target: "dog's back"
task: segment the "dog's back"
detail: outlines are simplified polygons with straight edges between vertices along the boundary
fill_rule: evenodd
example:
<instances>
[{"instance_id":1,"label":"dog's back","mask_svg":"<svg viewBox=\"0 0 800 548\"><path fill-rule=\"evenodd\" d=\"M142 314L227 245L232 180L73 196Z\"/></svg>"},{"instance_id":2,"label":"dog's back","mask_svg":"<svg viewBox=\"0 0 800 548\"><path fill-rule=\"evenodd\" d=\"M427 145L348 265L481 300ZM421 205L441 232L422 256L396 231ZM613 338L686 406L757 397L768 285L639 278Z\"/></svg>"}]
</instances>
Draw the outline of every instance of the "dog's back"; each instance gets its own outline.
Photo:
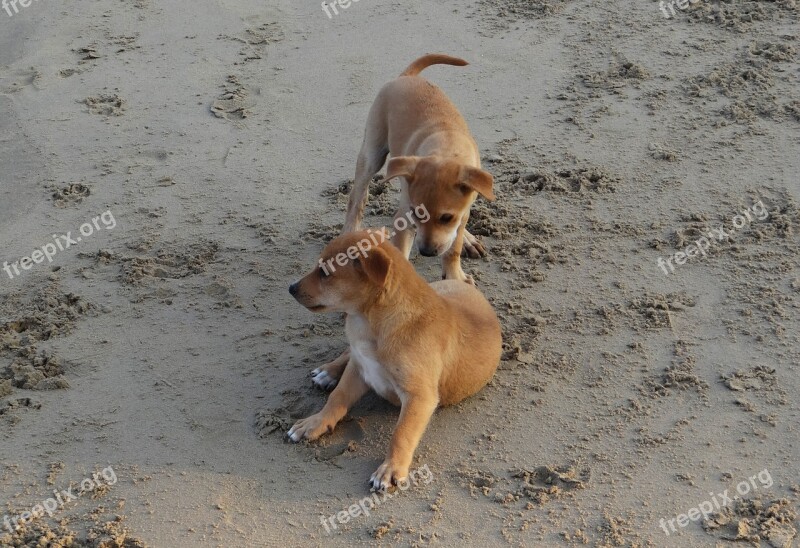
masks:
<instances>
[{"instance_id":1,"label":"dog's back","mask_svg":"<svg viewBox=\"0 0 800 548\"><path fill-rule=\"evenodd\" d=\"M386 84L379 94L376 103L392 104L395 108L385 110L386 141L392 156L440 154L445 155L454 154L453 149L468 150L470 154L465 155L470 165L478 165L477 145L471 135L466 121L453 103L441 89L428 81L418 77L400 77Z\"/></svg>"},{"instance_id":2,"label":"dog's back","mask_svg":"<svg viewBox=\"0 0 800 548\"><path fill-rule=\"evenodd\" d=\"M429 284L452 308L457 324L458 340L454 342L456 350L454 359L445 365L446 369L442 373L439 388L441 406L454 404L476 393L491 379L499 364L502 351L502 339L500 323L494 310L482 293L472 285L456 280L443 280Z\"/></svg>"}]
</instances>

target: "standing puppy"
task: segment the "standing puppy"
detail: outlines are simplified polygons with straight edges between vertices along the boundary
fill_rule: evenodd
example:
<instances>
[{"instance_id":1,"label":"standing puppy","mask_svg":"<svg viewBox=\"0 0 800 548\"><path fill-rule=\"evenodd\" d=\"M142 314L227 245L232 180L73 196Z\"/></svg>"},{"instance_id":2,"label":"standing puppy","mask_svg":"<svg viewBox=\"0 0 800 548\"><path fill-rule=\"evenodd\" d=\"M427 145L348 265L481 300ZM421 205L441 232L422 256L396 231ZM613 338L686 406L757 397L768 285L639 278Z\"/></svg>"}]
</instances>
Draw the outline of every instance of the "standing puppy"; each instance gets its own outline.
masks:
<instances>
[{"instance_id":1,"label":"standing puppy","mask_svg":"<svg viewBox=\"0 0 800 548\"><path fill-rule=\"evenodd\" d=\"M430 54L417 59L399 77L385 85L380 91L369 112L363 143L358 157L354 183L349 199L344 232L359 230L368 195L368 184L383 165L388 154L392 156L388 163L386 178L402 177L401 202L396 217L404 215L408 210L423 204L432 215L430 222L424 224L418 223L417 244L420 253L425 256L442 256L443 278L473 282L461 269L460 256L464 247L472 258L486 253L475 237L465 230L472 204L479 193L489 200L494 200L493 177L481 168L479 150L463 118L448 97L437 87L418 75L425 68L433 64L468 65L464 60L440 54ZM407 259L415 236L410 227L397 233L393 240Z\"/></svg>"},{"instance_id":2,"label":"standing puppy","mask_svg":"<svg viewBox=\"0 0 800 548\"><path fill-rule=\"evenodd\" d=\"M295 443L303 438L313 440L332 430L354 404L371 389L401 408L386 459L369 479L373 487L381 491L407 478L414 452L437 406L454 404L477 392L490 380L498 365L501 353L501 333L499 321L491 305L474 286L455 280L438 281L429 285L416 271L400 250L387 241L385 232L360 231L339 236L326 247L316 268L290 287L290 293L305 307L314 312L343 312L347 314L346 331L350 347L350 357L335 388L321 411L296 423L287 434ZM338 267L327 268L336 259Z\"/></svg>"}]
</instances>

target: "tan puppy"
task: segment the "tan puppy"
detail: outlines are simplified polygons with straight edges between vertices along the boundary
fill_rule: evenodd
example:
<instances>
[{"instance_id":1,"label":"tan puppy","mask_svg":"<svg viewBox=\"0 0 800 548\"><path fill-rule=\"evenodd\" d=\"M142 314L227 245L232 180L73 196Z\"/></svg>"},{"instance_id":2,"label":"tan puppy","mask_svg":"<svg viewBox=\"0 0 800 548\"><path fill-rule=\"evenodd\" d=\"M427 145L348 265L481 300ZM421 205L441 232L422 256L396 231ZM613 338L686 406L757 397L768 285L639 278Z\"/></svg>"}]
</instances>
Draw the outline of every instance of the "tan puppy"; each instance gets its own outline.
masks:
<instances>
[{"instance_id":1,"label":"tan puppy","mask_svg":"<svg viewBox=\"0 0 800 548\"><path fill-rule=\"evenodd\" d=\"M433 64L468 65L464 60L440 54L430 54L417 59L396 79L386 84L380 91L369 112L363 143L358 157L354 183L349 199L344 232L359 230L368 195L368 184L383 165L388 154L392 156L388 163L386 178L402 177L401 203L395 217L404 216L409 209L423 204L431 214L430 222L417 224L416 242L420 253L425 256L442 256L443 278L473 282L461 269L460 256L464 248L473 258L486 254L483 246L465 229L472 204L479 193L489 200L494 200L493 177L481 168L479 150L463 118L448 97L437 87L418 75L425 68ZM414 240L413 227L397 232L393 239L396 246L408 257Z\"/></svg>"},{"instance_id":2,"label":"tan puppy","mask_svg":"<svg viewBox=\"0 0 800 548\"><path fill-rule=\"evenodd\" d=\"M296 423L288 432L289 438L296 442L302 439L314 440L333 429L355 403L371 389L401 409L386 459L369 480L380 491L407 478L414 452L437 406L454 404L477 392L490 380L498 365L501 353L501 333L499 321L491 305L474 286L455 280L438 281L428 285L399 250L388 241L386 231L360 231L336 237L323 251L318 267L290 287L290 293L304 306L314 312L343 312L347 314L346 331L350 347L350 357L335 388L321 411Z\"/></svg>"}]
</instances>

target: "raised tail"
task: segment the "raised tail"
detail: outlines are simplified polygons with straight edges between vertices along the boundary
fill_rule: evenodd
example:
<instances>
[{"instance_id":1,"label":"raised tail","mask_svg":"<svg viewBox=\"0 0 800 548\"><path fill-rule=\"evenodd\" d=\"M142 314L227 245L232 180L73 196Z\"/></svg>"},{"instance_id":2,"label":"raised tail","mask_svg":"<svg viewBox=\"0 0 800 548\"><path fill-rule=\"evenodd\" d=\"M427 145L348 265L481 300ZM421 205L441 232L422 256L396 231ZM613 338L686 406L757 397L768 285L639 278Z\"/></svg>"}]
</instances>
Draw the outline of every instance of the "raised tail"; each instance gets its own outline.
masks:
<instances>
[{"instance_id":1,"label":"raised tail","mask_svg":"<svg viewBox=\"0 0 800 548\"><path fill-rule=\"evenodd\" d=\"M399 76L416 76L423 70L431 65L440 64L444 64L458 66L464 66L468 65L468 62L462 59L442 54L428 54L419 58L410 64Z\"/></svg>"}]
</instances>

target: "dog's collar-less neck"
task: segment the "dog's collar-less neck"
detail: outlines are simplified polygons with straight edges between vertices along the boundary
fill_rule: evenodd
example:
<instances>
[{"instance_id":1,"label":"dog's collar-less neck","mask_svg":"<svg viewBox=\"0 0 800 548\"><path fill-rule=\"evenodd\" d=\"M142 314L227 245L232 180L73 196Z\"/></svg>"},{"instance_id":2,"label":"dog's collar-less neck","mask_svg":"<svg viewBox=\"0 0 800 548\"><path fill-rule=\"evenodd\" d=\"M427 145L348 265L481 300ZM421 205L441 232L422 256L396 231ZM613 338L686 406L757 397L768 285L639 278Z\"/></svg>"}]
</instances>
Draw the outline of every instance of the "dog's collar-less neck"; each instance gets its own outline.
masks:
<instances>
[{"instance_id":1,"label":"dog's collar-less neck","mask_svg":"<svg viewBox=\"0 0 800 548\"><path fill-rule=\"evenodd\" d=\"M417 286L410 286L406 284L389 289L381 296L377 303L373 304L368 310L362 311L360 315L373 329L375 333L384 333L403 329L410 324L418 324L420 318L438 304L439 295L425 282L420 278L421 283Z\"/></svg>"}]
</instances>

